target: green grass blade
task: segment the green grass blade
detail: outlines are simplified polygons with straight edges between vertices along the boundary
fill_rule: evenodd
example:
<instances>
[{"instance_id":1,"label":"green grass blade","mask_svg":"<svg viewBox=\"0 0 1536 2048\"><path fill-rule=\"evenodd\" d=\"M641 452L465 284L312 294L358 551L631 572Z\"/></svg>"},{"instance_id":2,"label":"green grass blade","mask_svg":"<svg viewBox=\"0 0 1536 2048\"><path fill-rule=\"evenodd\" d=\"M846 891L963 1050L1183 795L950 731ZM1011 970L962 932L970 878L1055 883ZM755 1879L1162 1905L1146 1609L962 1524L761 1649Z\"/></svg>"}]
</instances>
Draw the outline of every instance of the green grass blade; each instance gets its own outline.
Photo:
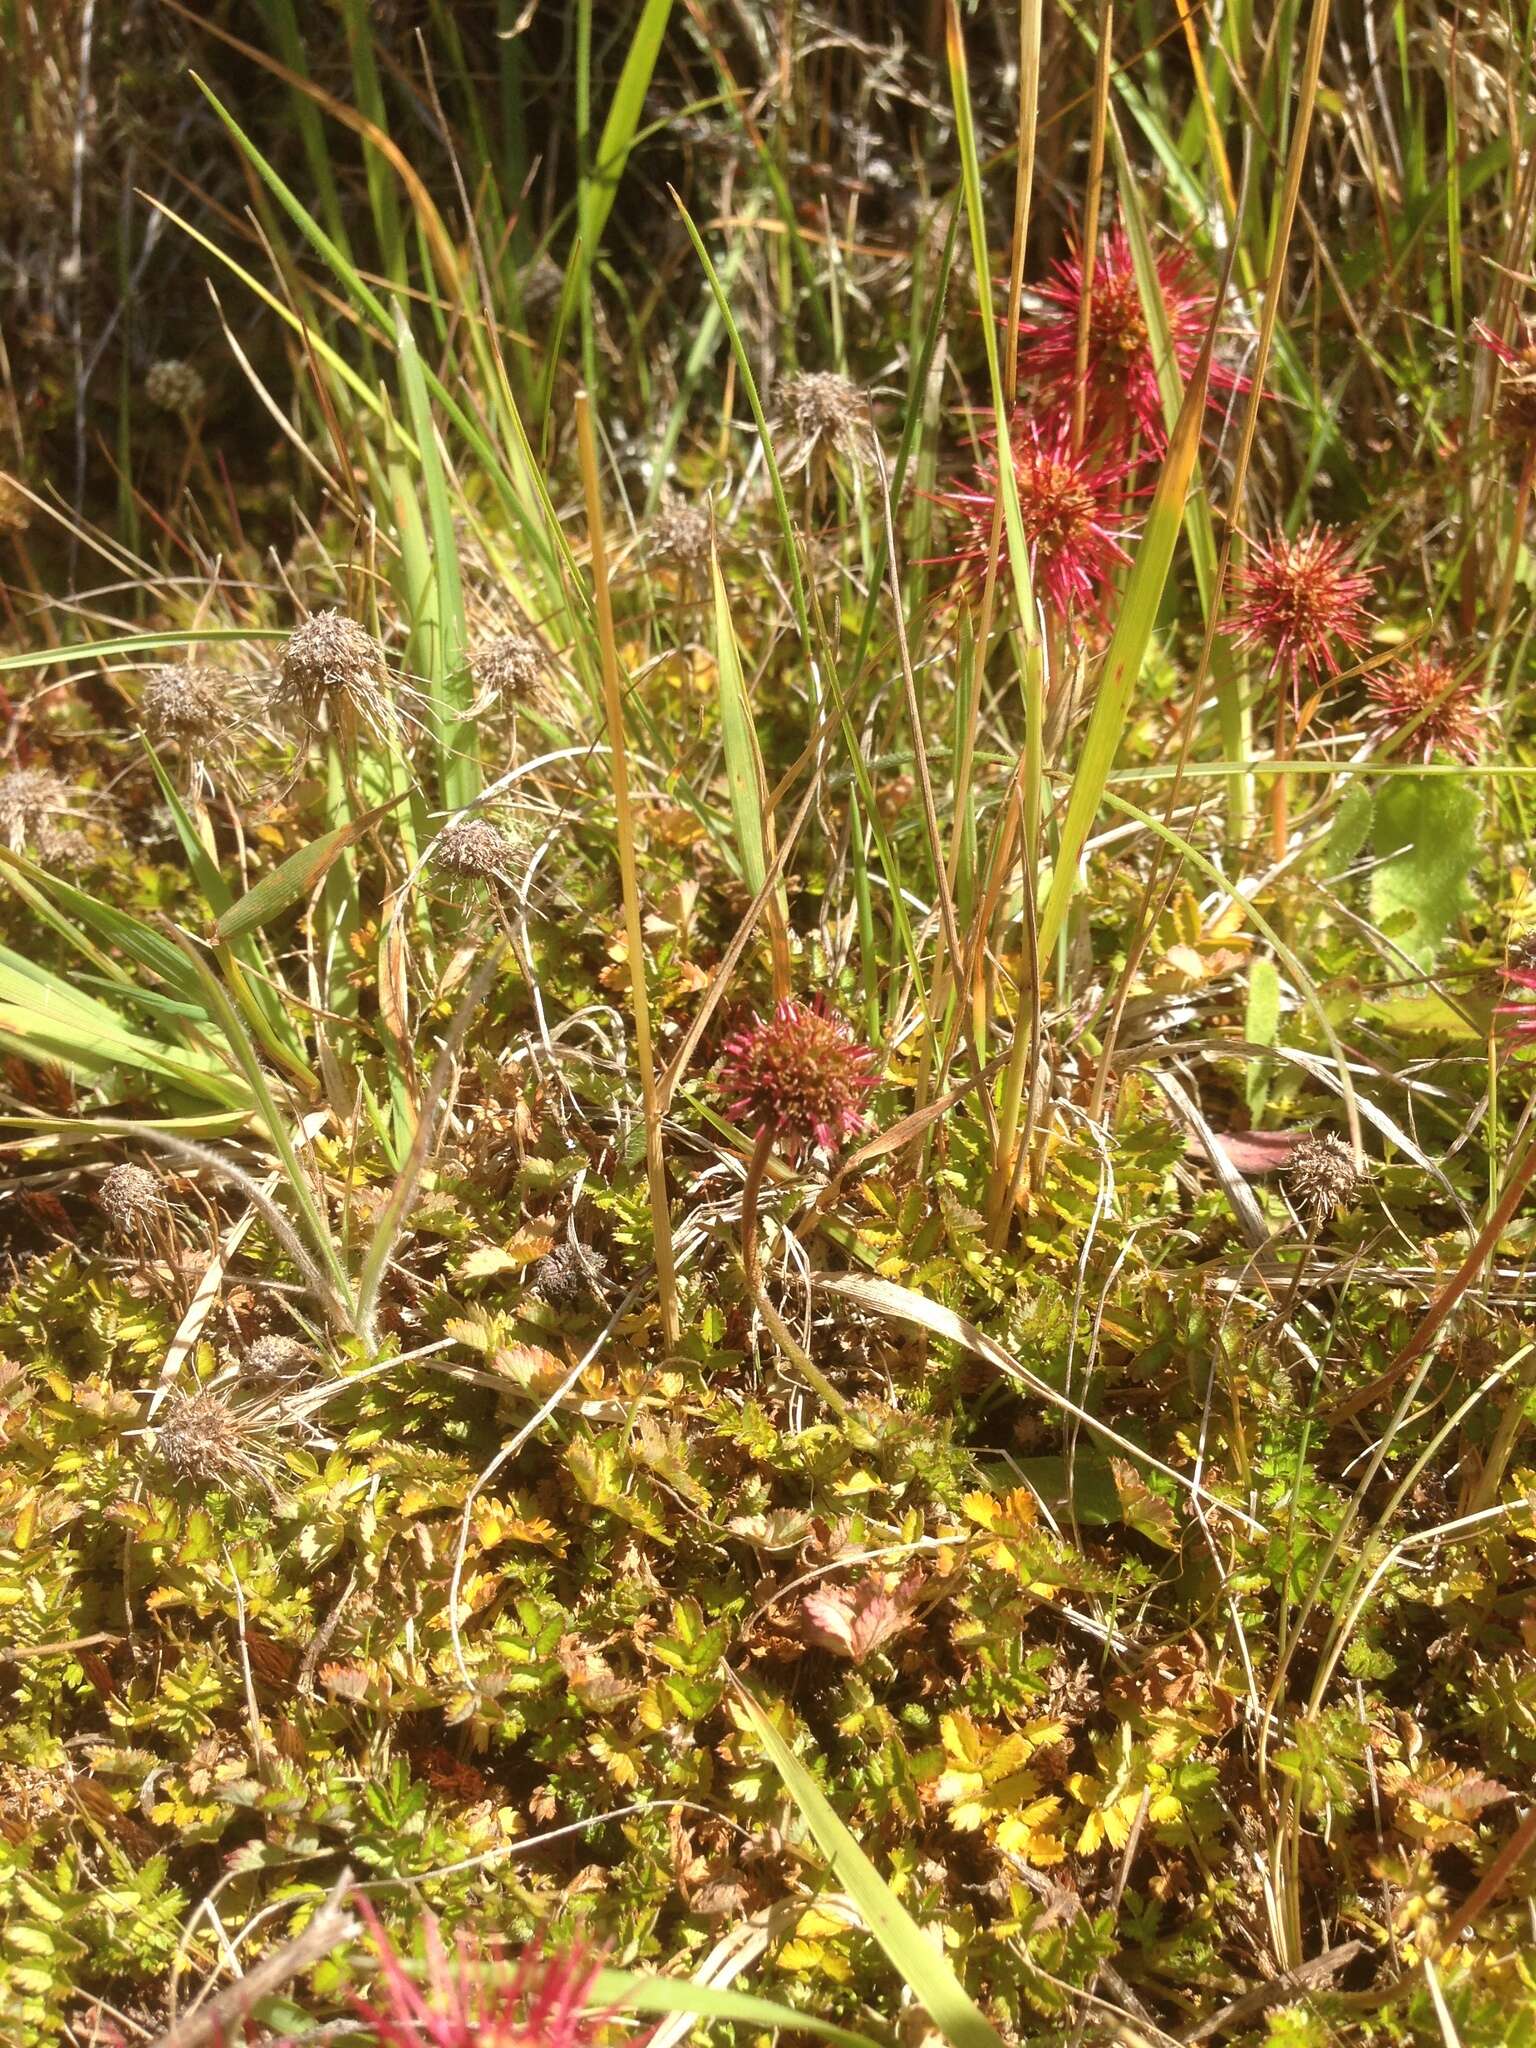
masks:
<instances>
[{"instance_id":1,"label":"green grass blade","mask_svg":"<svg viewBox=\"0 0 1536 2048\"><path fill-rule=\"evenodd\" d=\"M403 313L397 309L395 335L401 386L417 451L431 537L432 606L425 617L424 665L439 761L439 785L444 805L457 811L473 801L479 789L478 764L474 748L474 729L465 719L467 679L467 625L452 507L419 352ZM416 592L416 606L420 609L425 592Z\"/></svg>"},{"instance_id":2,"label":"green grass blade","mask_svg":"<svg viewBox=\"0 0 1536 2048\"><path fill-rule=\"evenodd\" d=\"M263 927L312 892L337 858L367 833L376 822L404 800L396 796L359 817L350 820L297 850L275 870L234 902L216 921L213 934L220 943L230 942Z\"/></svg>"},{"instance_id":3,"label":"green grass blade","mask_svg":"<svg viewBox=\"0 0 1536 2048\"><path fill-rule=\"evenodd\" d=\"M279 641L288 637L282 629L209 629L127 634L99 641L34 650L0 657L0 673L26 672L77 661L100 660L115 656L225 645L235 646L258 641Z\"/></svg>"},{"instance_id":4,"label":"green grass blade","mask_svg":"<svg viewBox=\"0 0 1536 2048\"><path fill-rule=\"evenodd\" d=\"M1185 498L1198 454L1215 330L1208 337L1184 397L1120 605L1111 642L1103 664L1094 709L1074 777L1049 888L1040 920L1038 957L1043 971L1063 927L1077 883L1078 864L1117 755L1131 700L1152 636L1184 516Z\"/></svg>"},{"instance_id":5,"label":"green grass blade","mask_svg":"<svg viewBox=\"0 0 1536 2048\"><path fill-rule=\"evenodd\" d=\"M1115 161L1122 222L1130 244L1141 305L1153 343L1167 432L1175 431L1184 395L1165 304L1136 178L1117 121L1112 118L1107 127ZM1224 639L1213 642L1211 663L1216 692L1223 758L1244 765L1228 782L1228 840L1241 846L1248 838L1253 808L1252 776L1246 770L1252 739L1242 689ZM1195 476L1185 504L1185 528L1204 620L1209 621L1217 593L1218 553L1208 494L1200 474L1197 456Z\"/></svg>"},{"instance_id":6,"label":"green grass blade","mask_svg":"<svg viewBox=\"0 0 1536 2048\"><path fill-rule=\"evenodd\" d=\"M294 1145L289 1120L274 1097L256 1051L236 1010L215 976L190 945L182 942L186 957L193 966L209 1008L223 1034L234 1063L247 1082L309 1242L335 1290L338 1305L349 1318L355 1314L354 1294L324 1213L319 1207L308 1176Z\"/></svg>"},{"instance_id":7,"label":"green grass blade","mask_svg":"<svg viewBox=\"0 0 1536 2048\"><path fill-rule=\"evenodd\" d=\"M900 1978L910 1988L952 2048L1001 2048L1001 2038L955 1976L942 1952L902 1905L753 1696L743 1688L740 1697L755 1736L770 1758L841 1884L857 1905L867 1927Z\"/></svg>"},{"instance_id":8,"label":"green grass blade","mask_svg":"<svg viewBox=\"0 0 1536 2048\"><path fill-rule=\"evenodd\" d=\"M743 875L754 896L764 888L769 865L765 775L739 650L717 552L711 547L711 560L719 703L723 752L738 854ZM781 881L768 900L767 910L780 993L788 993L787 899Z\"/></svg>"},{"instance_id":9,"label":"green grass blade","mask_svg":"<svg viewBox=\"0 0 1536 2048\"><path fill-rule=\"evenodd\" d=\"M836 2043L838 2048L886 2048L873 2038L765 1997L706 1984L659 1977L618 1969L601 1970L592 1987L592 1997L603 2004L642 2013L684 2013L739 2023L754 2029L811 2035Z\"/></svg>"}]
</instances>

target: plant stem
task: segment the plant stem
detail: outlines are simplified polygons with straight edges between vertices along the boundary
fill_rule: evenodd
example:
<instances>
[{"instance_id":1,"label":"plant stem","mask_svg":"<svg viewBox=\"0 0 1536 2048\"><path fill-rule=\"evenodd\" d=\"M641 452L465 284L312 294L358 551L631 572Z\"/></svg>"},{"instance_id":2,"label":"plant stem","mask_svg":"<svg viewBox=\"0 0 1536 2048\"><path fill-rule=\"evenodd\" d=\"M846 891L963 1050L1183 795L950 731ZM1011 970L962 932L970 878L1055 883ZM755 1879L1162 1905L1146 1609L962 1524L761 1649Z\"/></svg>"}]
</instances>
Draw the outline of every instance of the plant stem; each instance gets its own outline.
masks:
<instances>
[{"instance_id":1,"label":"plant stem","mask_svg":"<svg viewBox=\"0 0 1536 2048\"><path fill-rule=\"evenodd\" d=\"M579 390L574 401L587 516L593 589L600 641L602 686L612 765L617 847L623 896L637 1061L640 1073L659 1300L667 1345L675 1349L681 1339L670 1216L661 1138L661 1107L654 1074L640 900L615 633L605 547L596 449L588 393Z\"/></svg>"},{"instance_id":2,"label":"plant stem","mask_svg":"<svg viewBox=\"0 0 1536 2048\"><path fill-rule=\"evenodd\" d=\"M773 1133L766 1128L759 1136L750 1159L742 1196L741 1251L743 1270L749 1292L772 1337L788 1359L839 1416L848 1413L850 1404L808 1356L767 1296L761 1281L757 1239L757 1225L761 1190L773 1148Z\"/></svg>"}]
</instances>

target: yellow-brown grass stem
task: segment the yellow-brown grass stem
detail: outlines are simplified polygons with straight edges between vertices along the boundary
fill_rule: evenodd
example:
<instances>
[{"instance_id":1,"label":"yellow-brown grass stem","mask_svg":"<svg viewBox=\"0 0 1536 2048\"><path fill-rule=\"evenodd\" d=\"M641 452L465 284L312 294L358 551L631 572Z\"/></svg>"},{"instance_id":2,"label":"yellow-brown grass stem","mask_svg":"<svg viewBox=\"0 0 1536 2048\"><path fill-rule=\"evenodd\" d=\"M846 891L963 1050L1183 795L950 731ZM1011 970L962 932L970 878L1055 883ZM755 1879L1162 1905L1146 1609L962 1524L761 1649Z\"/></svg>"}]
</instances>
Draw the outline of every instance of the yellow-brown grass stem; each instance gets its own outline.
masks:
<instances>
[{"instance_id":1,"label":"yellow-brown grass stem","mask_svg":"<svg viewBox=\"0 0 1536 2048\"><path fill-rule=\"evenodd\" d=\"M636 854L616 642L606 554L596 446L588 395L583 391L575 395L577 434L588 526L592 581L600 645L602 689L611 757L618 851L633 1005L636 1052L640 1075L659 1300L667 1344L675 1349L681 1338L670 1215L661 1138L661 1107L654 1068Z\"/></svg>"}]
</instances>

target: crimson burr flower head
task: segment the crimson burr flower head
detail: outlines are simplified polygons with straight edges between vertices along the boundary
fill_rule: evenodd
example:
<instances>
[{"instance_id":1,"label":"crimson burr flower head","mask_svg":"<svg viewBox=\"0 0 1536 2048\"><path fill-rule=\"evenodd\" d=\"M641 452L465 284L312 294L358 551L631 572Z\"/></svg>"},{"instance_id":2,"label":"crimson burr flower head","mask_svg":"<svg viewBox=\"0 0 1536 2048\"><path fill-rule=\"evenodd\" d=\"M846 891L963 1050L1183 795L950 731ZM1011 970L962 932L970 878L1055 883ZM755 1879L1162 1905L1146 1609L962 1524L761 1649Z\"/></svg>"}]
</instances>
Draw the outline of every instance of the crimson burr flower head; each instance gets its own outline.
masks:
<instances>
[{"instance_id":1,"label":"crimson burr flower head","mask_svg":"<svg viewBox=\"0 0 1536 2048\"><path fill-rule=\"evenodd\" d=\"M1480 322L1474 323L1474 333L1480 344L1492 353L1503 367L1495 416L1496 427L1510 439L1524 440L1536 433L1536 317L1525 315L1518 320L1512 340L1506 341Z\"/></svg>"},{"instance_id":2,"label":"crimson burr flower head","mask_svg":"<svg viewBox=\"0 0 1536 2048\"><path fill-rule=\"evenodd\" d=\"M1113 492L1127 474L1127 463L1072 450L1070 421L1061 413L1040 418L1016 414L1009 437L1023 533L1029 549L1031 573L1038 594L1059 617L1097 604L1116 564L1128 561L1112 509ZM964 523L961 545L947 559L965 579L980 583L988 559L1000 485L996 453L967 486L940 495ZM999 578L1006 573L1008 561L1007 527L1000 529Z\"/></svg>"},{"instance_id":3,"label":"crimson burr flower head","mask_svg":"<svg viewBox=\"0 0 1536 2048\"><path fill-rule=\"evenodd\" d=\"M875 1052L856 1038L848 1025L818 1000L806 1005L785 997L768 1016L726 1040L719 1084L730 1116L752 1129L757 1138L769 1133L785 1157L796 1160L814 1148L830 1154L867 1124L865 1103L878 1081Z\"/></svg>"},{"instance_id":4,"label":"crimson burr flower head","mask_svg":"<svg viewBox=\"0 0 1536 2048\"><path fill-rule=\"evenodd\" d=\"M1495 1014L1500 1020L1503 1036L1513 1052L1536 1050L1536 965L1524 965L1513 962L1503 968L1502 975L1507 999L1496 1007Z\"/></svg>"},{"instance_id":5,"label":"crimson burr flower head","mask_svg":"<svg viewBox=\"0 0 1536 2048\"><path fill-rule=\"evenodd\" d=\"M1154 454L1166 446L1166 427L1156 358L1137 283L1130 239L1118 225L1102 238L1091 278L1086 355L1087 418L1095 434L1126 436L1134 430ZM1038 288L1039 314L1018 322L1027 371L1039 386L1070 411L1078 385L1078 329L1085 288L1085 264L1080 249L1055 264L1048 280ZM1154 258L1174 359L1181 381L1187 382L1204 341L1215 300L1193 280L1184 254L1166 249ZM1219 361L1213 361L1209 387L1213 397L1246 388L1246 380Z\"/></svg>"},{"instance_id":6,"label":"crimson burr flower head","mask_svg":"<svg viewBox=\"0 0 1536 2048\"><path fill-rule=\"evenodd\" d=\"M451 1952L444 1944L435 1915L424 1915L426 1982L424 1988L409 1974L366 1897L355 1901L379 1955L380 1973L374 1998L352 2001L377 2048L596 2048L612 2010L588 2012L601 1958L579 1945L557 1955L530 1944L510 1964L495 1947L483 1947L461 1934ZM628 2048L638 2048L641 2037L634 2036Z\"/></svg>"},{"instance_id":7,"label":"crimson burr flower head","mask_svg":"<svg viewBox=\"0 0 1536 2048\"><path fill-rule=\"evenodd\" d=\"M1372 572L1355 567L1347 540L1334 530L1315 525L1291 539L1278 532L1255 546L1241 586L1239 606L1230 628L1237 645L1258 647L1270 653L1274 670L1288 674L1294 687L1304 669L1318 682L1338 671L1337 648L1358 657L1369 645L1368 616L1364 608Z\"/></svg>"},{"instance_id":8,"label":"crimson burr flower head","mask_svg":"<svg viewBox=\"0 0 1536 2048\"><path fill-rule=\"evenodd\" d=\"M1408 747L1425 763L1439 750L1470 764L1478 759L1482 742L1482 726L1486 713L1479 701L1476 677L1459 674L1451 664L1432 654L1418 653L1365 679L1368 696L1367 718L1385 742L1406 733Z\"/></svg>"}]
</instances>

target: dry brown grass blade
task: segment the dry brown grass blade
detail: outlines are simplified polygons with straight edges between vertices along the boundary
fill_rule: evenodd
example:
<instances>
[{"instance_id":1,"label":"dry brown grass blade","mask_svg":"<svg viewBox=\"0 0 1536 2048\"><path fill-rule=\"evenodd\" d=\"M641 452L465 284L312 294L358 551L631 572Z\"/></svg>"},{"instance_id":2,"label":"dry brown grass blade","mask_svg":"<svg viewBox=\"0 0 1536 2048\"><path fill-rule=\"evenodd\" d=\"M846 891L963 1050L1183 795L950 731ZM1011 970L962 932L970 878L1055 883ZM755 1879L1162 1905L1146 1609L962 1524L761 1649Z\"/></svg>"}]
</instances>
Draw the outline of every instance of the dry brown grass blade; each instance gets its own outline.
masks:
<instances>
[{"instance_id":1,"label":"dry brown grass blade","mask_svg":"<svg viewBox=\"0 0 1536 2048\"><path fill-rule=\"evenodd\" d=\"M1374 1405L1422 1358L1474 1281L1513 1217L1536 1174L1536 1142L1528 1142L1526 1152L1514 1170L1497 1205L1456 1272L1436 1296L1413 1335L1376 1379L1323 1411L1327 1419L1337 1424Z\"/></svg>"},{"instance_id":2,"label":"dry brown grass blade","mask_svg":"<svg viewBox=\"0 0 1536 2048\"><path fill-rule=\"evenodd\" d=\"M169 2026L155 2041L152 2048L219 2048L243 2030L245 2019L260 2000L271 1996L355 1935L358 1923L343 1905L353 1883L351 1869L344 1869L316 1915L295 1938L267 1956L234 1983Z\"/></svg>"},{"instance_id":3,"label":"dry brown grass blade","mask_svg":"<svg viewBox=\"0 0 1536 2048\"><path fill-rule=\"evenodd\" d=\"M455 245L420 175L391 137L354 108L258 47L244 41L203 13L196 13L178 0L164 0L164 4L188 21L226 43L247 60L272 74L294 91L312 100L323 112L359 136L388 161L408 193L441 276L445 291L454 297L461 282L461 267Z\"/></svg>"}]
</instances>

